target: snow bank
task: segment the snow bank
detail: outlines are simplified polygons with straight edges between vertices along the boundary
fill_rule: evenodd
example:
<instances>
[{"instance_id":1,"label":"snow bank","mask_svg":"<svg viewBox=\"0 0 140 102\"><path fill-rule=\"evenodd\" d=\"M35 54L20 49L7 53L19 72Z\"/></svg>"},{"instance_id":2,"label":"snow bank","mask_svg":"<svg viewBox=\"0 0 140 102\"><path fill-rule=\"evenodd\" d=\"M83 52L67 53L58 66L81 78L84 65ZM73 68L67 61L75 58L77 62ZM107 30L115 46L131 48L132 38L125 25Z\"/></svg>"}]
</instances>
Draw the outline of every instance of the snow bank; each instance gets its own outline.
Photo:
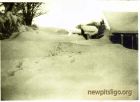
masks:
<instances>
[{"instance_id":1,"label":"snow bank","mask_svg":"<svg viewBox=\"0 0 140 102\"><path fill-rule=\"evenodd\" d=\"M138 51L134 50L127 49L122 46L118 44L112 44L103 39L99 40L85 40L77 35L73 35L69 37L65 34L60 34L37 30L37 31L24 32L14 39L2 41L1 47L2 55L1 61L2 65L2 99L6 99L25 100L30 99L34 100L41 99L137 99L138 97L138 62ZM115 96L109 95L101 96L95 95L95 96L86 94L88 90L93 90L95 89L105 89L128 90L128 89L133 91L132 96L123 95L125 96Z\"/></svg>"}]
</instances>

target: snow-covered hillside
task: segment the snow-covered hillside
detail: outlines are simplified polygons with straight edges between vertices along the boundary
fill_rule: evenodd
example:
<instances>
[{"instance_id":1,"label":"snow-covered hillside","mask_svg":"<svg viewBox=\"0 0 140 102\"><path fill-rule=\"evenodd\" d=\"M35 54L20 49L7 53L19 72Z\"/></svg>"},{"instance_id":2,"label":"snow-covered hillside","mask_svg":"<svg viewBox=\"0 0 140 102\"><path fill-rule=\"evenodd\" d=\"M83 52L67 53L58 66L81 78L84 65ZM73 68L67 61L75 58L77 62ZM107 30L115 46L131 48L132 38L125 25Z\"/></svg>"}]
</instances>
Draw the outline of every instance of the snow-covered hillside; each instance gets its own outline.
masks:
<instances>
[{"instance_id":1,"label":"snow-covered hillside","mask_svg":"<svg viewBox=\"0 0 140 102\"><path fill-rule=\"evenodd\" d=\"M86 40L81 36L74 34L70 36L65 32L57 30L48 30L43 29L39 30L34 30L22 33L15 38L7 40L3 40L1 43L1 52L2 82L2 100L25 100L32 99L30 100L43 99L138 99L138 52L135 50L127 49L122 46L117 44L113 44L106 38L90 40ZM127 90L132 90L132 96L124 95L119 95L115 96L111 95L102 95L104 96L96 95L88 95L88 90L97 90L100 89L104 89Z\"/></svg>"}]
</instances>

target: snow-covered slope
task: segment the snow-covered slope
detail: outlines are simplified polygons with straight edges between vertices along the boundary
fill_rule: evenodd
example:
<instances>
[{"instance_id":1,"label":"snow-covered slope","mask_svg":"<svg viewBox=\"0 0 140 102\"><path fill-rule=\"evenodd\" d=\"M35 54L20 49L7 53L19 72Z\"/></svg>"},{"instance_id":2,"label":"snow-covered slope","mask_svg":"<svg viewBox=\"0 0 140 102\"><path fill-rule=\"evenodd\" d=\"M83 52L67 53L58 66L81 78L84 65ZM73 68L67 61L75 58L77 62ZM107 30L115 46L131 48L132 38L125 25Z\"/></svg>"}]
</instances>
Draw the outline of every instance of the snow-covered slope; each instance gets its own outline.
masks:
<instances>
[{"instance_id":1,"label":"snow-covered slope","mask_svg":"<svg viewBox=\"0 0 140 102\"><path fill-rule=\"evenodd\" d=\"M1 57L2 75L2 99L8 100L9 99L19 100L24 99L24 100L31 99L31 100L38 99L138 99L138 72L138 60L137 62L138 52L134 50L127 49L120 45L110 43L106 36L106 38L91 40L85 40L82 36L74 35L68 36L68 34L60 32L53 32L45 30L37 30L35 31L30 31L22 33L17 37L13 39L7 40L2 41L1 47L2 59ZM100 89L105 89L128 90L132 90L132 96L124 95L119 95L115 96L111 95L102 95L104 96L96 95L88 95L88 90L97 90Z\"/></svg>"}]
</instances>

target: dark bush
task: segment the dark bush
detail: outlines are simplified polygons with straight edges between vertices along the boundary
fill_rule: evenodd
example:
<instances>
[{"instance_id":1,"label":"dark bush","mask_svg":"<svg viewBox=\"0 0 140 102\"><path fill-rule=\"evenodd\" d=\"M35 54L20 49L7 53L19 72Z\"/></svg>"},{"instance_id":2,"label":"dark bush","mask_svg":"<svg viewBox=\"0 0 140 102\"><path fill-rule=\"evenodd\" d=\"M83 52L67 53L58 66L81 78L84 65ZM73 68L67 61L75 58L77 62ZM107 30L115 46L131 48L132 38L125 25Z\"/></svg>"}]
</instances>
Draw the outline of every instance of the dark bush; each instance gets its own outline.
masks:
<instances>
[{"instance_id":1,"label":"dark bush","mask_svg":"<svg viewBox=\"0 0 140 102\"><path fill-rule=\"evenodd\" d=\"M19 17L12 14L12 12L8 12L5 14L1 14L0 19L0 31L1 35L0 33L0 39L4 39L9 38L12 34L13 32L17 32L18 30L19 24L20 26L20 21L21 21Z\"/></svg>"}]
</instances>

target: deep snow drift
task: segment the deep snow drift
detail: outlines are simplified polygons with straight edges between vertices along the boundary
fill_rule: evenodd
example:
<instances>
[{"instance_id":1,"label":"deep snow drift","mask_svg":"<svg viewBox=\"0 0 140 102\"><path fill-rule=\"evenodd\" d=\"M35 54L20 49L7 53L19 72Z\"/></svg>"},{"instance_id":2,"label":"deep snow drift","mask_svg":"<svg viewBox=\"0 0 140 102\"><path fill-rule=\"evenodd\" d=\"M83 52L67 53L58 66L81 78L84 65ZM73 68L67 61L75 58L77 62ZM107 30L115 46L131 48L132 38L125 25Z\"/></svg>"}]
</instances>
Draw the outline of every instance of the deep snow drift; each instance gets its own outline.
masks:
<instances>
[{"instance_id":1,"label":"deep snow drift","mask_svg":"<svg viewBox=\"0 0 140 102\"><path fill-rule=\"evenodd\" d=\"M25 99L23 100L32 99L30 100L39 99L138 99L138 51L125 48L122 46L117 44L113 44L106 38L94 40L85 40L82 36L74 35L68 36L67 32L56 30L40 29L42 30L30 31L21 33L18 37L9 40L5 40L1 42L1 52L2 82L2 99L5 100L16 100ZM119 95L115 96L111 95L88 95L88 90L97 90L100 89L105 89L128 90L132 90L132 96L124 95Z\"/></svg>"}]
</instances>

